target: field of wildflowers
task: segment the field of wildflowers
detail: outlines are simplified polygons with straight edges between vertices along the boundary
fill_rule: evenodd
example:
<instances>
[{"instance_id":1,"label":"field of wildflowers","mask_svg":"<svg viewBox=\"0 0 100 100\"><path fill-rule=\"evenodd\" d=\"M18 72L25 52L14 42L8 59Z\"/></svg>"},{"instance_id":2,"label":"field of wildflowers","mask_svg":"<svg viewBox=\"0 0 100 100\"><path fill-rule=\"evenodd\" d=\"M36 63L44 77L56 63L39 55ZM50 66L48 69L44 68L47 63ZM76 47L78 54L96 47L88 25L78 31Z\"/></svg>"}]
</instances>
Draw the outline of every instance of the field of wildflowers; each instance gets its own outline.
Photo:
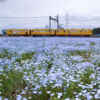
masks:
<instances>
[{"instance_id":1,"label":"field of wildflowers","mask_svg":"<svg viewBox=\"0 0 100 100\"><path fill-rule=\"evenodd\" d=\"M100 100L100 47L100 39L98 38L82 38L84 37L78 38L56 37L34 37L36 38L28 37L29 38L23 37L5 37L7 38L2 37L1 39L0 37L0 100Z\"/></svg>"}]
</instances>

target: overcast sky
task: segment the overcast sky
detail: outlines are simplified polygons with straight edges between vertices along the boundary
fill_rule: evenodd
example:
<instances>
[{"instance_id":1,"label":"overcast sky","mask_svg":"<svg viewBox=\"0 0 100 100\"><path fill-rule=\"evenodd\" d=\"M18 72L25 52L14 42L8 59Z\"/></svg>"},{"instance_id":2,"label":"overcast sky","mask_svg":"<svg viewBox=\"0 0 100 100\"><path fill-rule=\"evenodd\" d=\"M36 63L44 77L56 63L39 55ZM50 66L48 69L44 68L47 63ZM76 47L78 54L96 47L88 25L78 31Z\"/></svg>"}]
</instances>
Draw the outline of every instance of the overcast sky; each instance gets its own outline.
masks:
<instances>
[{"instance_id":1,"label":"overcast sky","mask_svg":"<svg viewBox=\"0 0 100 100\"><path fill-rule=\"evenodd\" d=\"M0 0L1 1L0 4L0 17L27 17L42 16L57 15L55 14L65 15L66 13L74 15L79 15L83 16L84 15L89 16L87 15L91 16L89 15L95 16L93 15L98 16L100 15L100 0Z\"/></svg>"}]
</instances>

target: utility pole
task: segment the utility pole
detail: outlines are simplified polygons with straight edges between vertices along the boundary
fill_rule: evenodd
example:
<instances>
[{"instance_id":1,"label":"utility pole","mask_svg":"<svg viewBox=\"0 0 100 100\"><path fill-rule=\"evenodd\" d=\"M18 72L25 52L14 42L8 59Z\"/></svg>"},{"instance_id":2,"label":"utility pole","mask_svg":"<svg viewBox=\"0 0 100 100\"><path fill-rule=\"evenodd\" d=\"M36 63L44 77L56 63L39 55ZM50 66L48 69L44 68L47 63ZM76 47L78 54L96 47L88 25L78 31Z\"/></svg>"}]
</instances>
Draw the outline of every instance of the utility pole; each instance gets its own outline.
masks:
<instances>
[{"instance_id":1,"label":"utility pole","mask_svg":"<svg viewBox=\"0 0 100 100\"><path fill-rule=\"evenodd\" d=\"M59 16L57 14L56 18L57 16L57 29L59 29Z\"/></svg>"},{"instance_id":2,"label":"utility pole","mask_svg":"<svg viewBox=\"0 0 100 100\"><path fill-rule=\"evenodd\" d=\"M51 31L51 16L49 16L49 31Z\"/></svg>"},{"instance_id":3,"label":"utility pole","mask_svg":"<svg viewBox=\"0 0 100 100\"><path fill-rule=\"evenodd\" d=\"M70 27L69 26L69 15L68 12L65 16L65 20L66 28Z\"/></svg>"},{"instance_id":4,"label":"utility pole","mask_svg":"<svg viewBox=\"0 0 100 100\"><path fill-rule=\"evenodd\" d=\"M54 21L57 23L57 29L59 29L59 16L58 15L55 17L49 16L49 32L51 29L51 22Z\"/></svg>"}]
</instances>

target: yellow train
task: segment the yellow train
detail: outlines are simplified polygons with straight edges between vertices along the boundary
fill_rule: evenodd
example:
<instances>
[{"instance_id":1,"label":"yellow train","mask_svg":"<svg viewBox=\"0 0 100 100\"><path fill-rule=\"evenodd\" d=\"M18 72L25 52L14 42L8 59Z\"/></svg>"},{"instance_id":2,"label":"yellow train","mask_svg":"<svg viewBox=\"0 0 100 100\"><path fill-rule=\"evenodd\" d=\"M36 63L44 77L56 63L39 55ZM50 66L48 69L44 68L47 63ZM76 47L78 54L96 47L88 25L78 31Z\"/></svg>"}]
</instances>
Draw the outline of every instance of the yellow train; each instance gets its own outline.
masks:
<instances>
[{"instance_id":1,"label":"yellow train","mask_svg":"<svg viewBox=\"0 0 100 100\"><path fill-rule=\"evenodd\" d=\"M4 31L2 32L7 36L89 36L93 35L93 33L91 29L57 29L59 30L54 29L48 30L50 29L7 29Z\"/></svg>"},{"instance_id":2,"label":"yellow train","mask_svg":"<svg viewBox=\"0 0 100 100\"><path fill-rule=\"evenodd\" d=\"M4 32L5 35L8 36L28 36L29 35L29 31L26 29L6 29Z\"/></svg>"}]
</instances>

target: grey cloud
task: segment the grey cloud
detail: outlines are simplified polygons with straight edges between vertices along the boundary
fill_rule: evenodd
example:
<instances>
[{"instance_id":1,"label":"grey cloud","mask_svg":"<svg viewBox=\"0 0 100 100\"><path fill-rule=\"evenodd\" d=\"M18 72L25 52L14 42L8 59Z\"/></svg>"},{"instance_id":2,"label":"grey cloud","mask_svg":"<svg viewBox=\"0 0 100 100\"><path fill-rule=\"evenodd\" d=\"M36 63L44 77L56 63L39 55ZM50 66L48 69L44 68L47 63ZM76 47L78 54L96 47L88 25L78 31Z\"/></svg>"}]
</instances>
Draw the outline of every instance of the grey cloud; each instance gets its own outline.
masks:
<instances>
[{"instance_id":1,"label":"grey cloud","mask_svg":"<svg viewBox=\"0 0 100 100\"><path fill-rule=\"evenodd\" d=\"M0 0L0 2L5 2L7 0Z\"/></svg>"}]
</instances>

